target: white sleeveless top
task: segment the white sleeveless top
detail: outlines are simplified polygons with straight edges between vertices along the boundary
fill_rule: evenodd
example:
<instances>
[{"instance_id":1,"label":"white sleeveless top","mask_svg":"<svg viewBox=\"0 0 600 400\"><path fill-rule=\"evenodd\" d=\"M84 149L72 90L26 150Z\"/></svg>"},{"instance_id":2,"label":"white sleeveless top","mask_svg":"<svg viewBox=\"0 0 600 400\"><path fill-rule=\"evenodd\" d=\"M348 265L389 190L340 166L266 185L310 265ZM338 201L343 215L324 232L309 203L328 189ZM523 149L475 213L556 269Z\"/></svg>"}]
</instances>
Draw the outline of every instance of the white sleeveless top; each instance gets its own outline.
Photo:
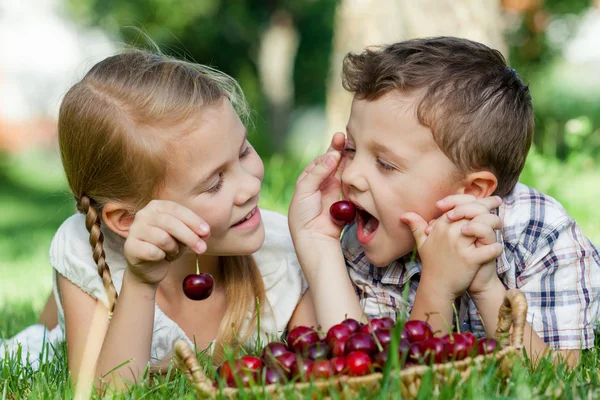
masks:
<instances>
[{"instance_id":1,"label":"white sleeveless top","mask_svg":"<svg viewBox=\"0 0 600 400\"><path fill-rule=\"evenodd\" d=\"M260 332L263 343L281 337L299 301L308 287L296 256L285 216L268 210L261 210L265 231L265 240L262 247L253 255L263 279L267 298L272 310L261 315L260 324ZM59 326L64 330L64 312L57 289L57 273L59 273L91 296L108 306L107 295L93 259L84 215L78 213L67 219L60 227L53 239L50 250L50 261L55 270L53 290L58 307ZM151 363L157 363L171 354L175 340L182 339L193 345L182 329L155 305L154 331L152 339ZM104 247L106 258L116 290L120 292L124 273L127 264L123 254L124 239L107 229L102 229L105 238ZM256 343L256 333L250 335L248 343Z\"/></svg>"}]
</instances>

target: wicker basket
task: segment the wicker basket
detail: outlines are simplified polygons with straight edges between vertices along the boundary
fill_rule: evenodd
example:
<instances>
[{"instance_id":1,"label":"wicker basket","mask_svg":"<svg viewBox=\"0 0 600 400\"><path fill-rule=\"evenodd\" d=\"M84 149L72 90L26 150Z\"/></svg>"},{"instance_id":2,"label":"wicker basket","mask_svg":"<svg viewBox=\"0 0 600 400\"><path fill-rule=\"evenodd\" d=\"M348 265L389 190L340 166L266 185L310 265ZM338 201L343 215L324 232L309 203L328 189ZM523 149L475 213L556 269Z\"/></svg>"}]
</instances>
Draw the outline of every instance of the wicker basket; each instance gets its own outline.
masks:
<instances>
[{"instance_id":1,"label":"wicker basket","mask_svg":"<svg viewBox=\"0 0 600 400\"><path fill-rule=\"evenodd\" d=\"M493 358L497 360L498 374L505 378L509 376L513 364L520 361L527 310L527 304L524 294L518 290L514 289L508 291L499 312L499 319L496 337L501 350L489 355L472 357L459 361L429 366L423 365L408 367L395 372L402 396L407 399L416 397L423 377L428 371L432 372L434 381L440 383L453 379L466 379L472 371L482 368L484 361ZM326 380L321 380L312 382L290 383L282 385L276 384L239 389L235 388L214 388L212 380L206 377L198 363L194 350L181 339L175 345L175 358L178 366L196 390L198 398L225 398L232 399L253 397L253 395L263 398L287 398L292 394L300 395L321 393L325 395L332 389L345 394L357 393L363 388L372 393L380 389L383 382L383 373L374 373L359 377L340 376Z\"/></svg>"}]
</instances>

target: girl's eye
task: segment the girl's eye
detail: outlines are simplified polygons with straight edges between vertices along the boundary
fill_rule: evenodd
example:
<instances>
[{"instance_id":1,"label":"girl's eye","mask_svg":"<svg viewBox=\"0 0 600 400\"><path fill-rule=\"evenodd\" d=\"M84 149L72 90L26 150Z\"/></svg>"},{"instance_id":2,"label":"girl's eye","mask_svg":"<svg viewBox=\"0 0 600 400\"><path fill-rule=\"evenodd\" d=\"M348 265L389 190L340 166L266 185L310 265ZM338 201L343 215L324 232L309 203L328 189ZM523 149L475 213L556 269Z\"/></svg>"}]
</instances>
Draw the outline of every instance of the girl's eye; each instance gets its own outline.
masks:
<instances>
[{"instance_id":1,"label":"girl's eye","mask_svg":"<svg viewBox=\"0 0 600 400\"><path fill-rule=\"evenodd\" d=\"M357 151L353 148L350 148L348 147L343 149L343 153L352 154L353 154Z\"/></svg>"},{"instance_id":2,"label":"girl's eye","mask_svg":"<svg viewBox=\"0 0 600 400\"><path fill-rule=\"evenodd\" d=\"M394 171L395 169L394 167L384 162L379 158L377 158L376 161L379 168L385 171Z\"/></svg>"},{"instance_id":3,"label":"girl's eye","mask_svg":"<svg viewBox=\"0 0 600 400\"><path fill-rule=\"evenodd\" d=\"M217 183L206 191L208 193L215 193L219 191L222 188L224 180L224 176L222 172L220 172L219 175L219 179Z\"/></svg>"},{"instance_id":4,"label":"girl's eye","mask_svg":"<svg viewBox=\"0 0 600 400\"><path fill-rule=\"evenodd\" d=\"M248 146L241 152L239 157L240 159L245 157L251 153L252 147L249 143Z\"/></svg>"}]
</instances>

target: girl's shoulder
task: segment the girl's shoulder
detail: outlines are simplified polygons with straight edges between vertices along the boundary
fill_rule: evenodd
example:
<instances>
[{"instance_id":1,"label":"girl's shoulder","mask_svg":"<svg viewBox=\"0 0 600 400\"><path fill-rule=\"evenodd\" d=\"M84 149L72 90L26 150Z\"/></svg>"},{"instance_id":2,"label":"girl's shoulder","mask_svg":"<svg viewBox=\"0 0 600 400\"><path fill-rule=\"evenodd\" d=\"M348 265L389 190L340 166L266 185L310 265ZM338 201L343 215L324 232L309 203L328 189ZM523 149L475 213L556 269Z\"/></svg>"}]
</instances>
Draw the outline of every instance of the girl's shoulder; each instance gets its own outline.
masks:
<instances>
[{"instance_id":1,"label":"girl's shoulder","mask_svg":"<svg viewBox=\"0 0 600 400\"><path fill-rule=\"evenodd\" d=\"M98 274L97 266L93 258L92 248L89 242L90 235L85 224L85 218L83 214L77 213L65 220L61 225L53 237L50 248L50 262L55 271L63 276L89 294L105 302L106 296L101 277ZM113 281L118 290L120 289L121 277L126 265L121 251L123 244L112 232L107 233L103 228L104 238L103 246L105 253L105 258L112 274Z\"/></svg>"},{"instance_id":2,"label":"girl's shoulder","mask_svg":"<svg viewBox=\"0 0 600 400\"><path fill-rule=\"evenodd\" d=\"M254 256L259 268L263 274L273 272L272 270L278 267L281 262L290 263L295 267L299 267L288 226L288 221L286 216L275 211L260 209L265 232L265 239L263 244L259 250L254 254Z\"/></svg>"}]
</instances>

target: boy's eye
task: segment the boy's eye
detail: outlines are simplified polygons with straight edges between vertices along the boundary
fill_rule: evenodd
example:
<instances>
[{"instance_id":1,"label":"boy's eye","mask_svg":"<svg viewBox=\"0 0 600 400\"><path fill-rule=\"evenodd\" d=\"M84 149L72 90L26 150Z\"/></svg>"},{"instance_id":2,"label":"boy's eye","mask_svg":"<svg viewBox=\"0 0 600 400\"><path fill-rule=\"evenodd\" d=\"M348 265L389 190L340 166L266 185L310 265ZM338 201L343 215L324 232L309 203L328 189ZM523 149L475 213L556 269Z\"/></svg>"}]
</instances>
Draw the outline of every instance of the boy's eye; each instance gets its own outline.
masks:
<instances>
[{"instance_id":1,"label":"boy's eye","mask_svg":"<svg viewBox=\"0 0 600 400\"><path fill-rule=\"evenodd\" d=\"M219 191L223 185L224 180L224 176L222 172L220 172L219 175L219 179L217 183L205 191L208 193L215 193Z\"/></svg>"},{"instance_id":2,"label":"boy's eye","mask_svg":"<svg viewBox=\"0 0 600 400\"><path fill-rule=\"evenodd\" d=\"M348 147L343 149L343 153L345 153L352 154L356 152L357 151L353 148L350 148Z\"/></svg>"},{"instance_id":3,"label":"boy's eye","mask_svg":"<svg viewBox=\"0 0 600 400\"><path fill-rule=\"evenodd\" d=\"M377 158L376 161L379 168L385 171L394 171L396 168L387 163L383 161L379 158Z\"/></svg>"}]
</instances>

